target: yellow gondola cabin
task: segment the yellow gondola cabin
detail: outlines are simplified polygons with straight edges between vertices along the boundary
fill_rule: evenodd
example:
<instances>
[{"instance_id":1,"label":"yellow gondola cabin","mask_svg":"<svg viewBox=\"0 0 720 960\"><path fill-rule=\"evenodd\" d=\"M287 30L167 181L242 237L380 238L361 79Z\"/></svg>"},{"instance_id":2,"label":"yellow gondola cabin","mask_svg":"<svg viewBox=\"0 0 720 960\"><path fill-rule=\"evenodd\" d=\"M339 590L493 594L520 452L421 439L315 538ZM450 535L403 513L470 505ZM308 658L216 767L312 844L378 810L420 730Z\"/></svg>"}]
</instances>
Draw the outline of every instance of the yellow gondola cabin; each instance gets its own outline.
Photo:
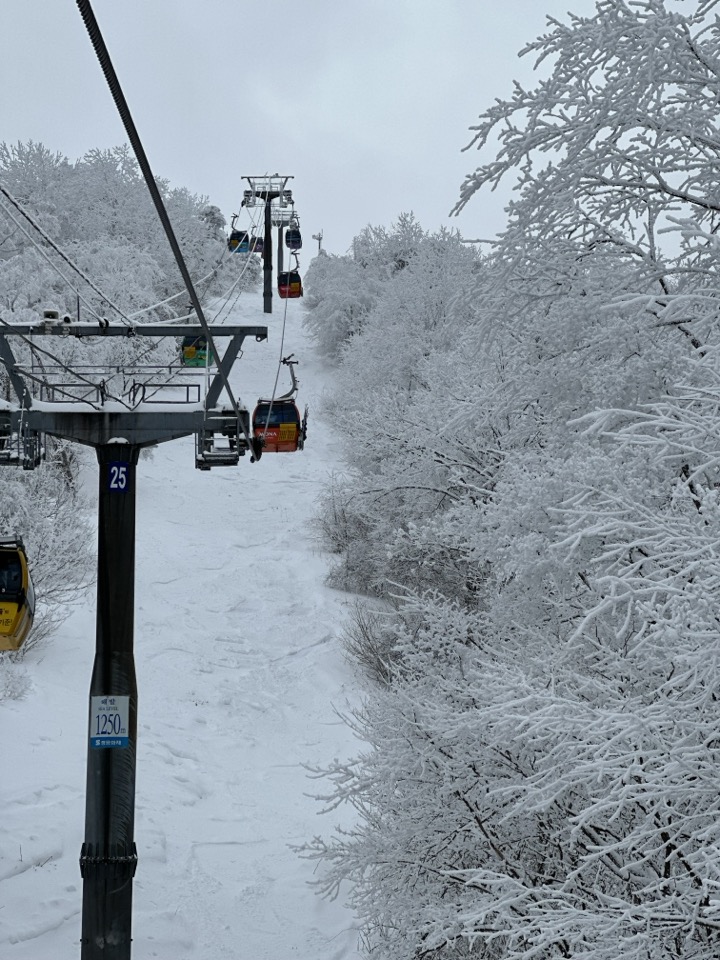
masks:
<instances>
[{"instance_id":1,"label":"yellow gondola cabin","mask_svg":"<svg viewBox=\"0 0 720 960\"><path fill-rule=\"evenodd\" d=\"M17 538L0 538L0 651L17 651L26 639L32 626L35 609L35 595L22 539Z\"/></svg>"}]
</instances>

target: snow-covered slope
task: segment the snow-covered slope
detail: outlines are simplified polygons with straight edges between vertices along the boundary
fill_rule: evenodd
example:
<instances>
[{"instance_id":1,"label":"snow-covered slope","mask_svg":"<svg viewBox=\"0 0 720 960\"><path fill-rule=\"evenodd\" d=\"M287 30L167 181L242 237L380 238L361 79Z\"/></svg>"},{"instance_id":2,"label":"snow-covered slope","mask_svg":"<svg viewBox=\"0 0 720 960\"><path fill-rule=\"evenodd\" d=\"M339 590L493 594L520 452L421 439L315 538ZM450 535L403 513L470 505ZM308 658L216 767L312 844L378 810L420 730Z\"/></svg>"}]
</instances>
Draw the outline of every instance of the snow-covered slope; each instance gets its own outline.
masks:
<instances>
[{"instance_id":1,"label":"snow-covered slope","mask_svg":"<svg viewBox=\"0 0 720 960\"><path fill-rule=\"evenodd\" d=\"M315 538L312 523L319 487L334 465L334 441L315 414L325 375L301 333L301 304L289 300L284 351L299 357L300 403L310 403L309 438L304 453L265 456L260 463L196 472L192 438L161 445L138 466L138 497L135 646L139 696L136 840L140 859L134 887L134 958L168 960L205 960L243 956L259 960L341 960L356 956L356 931L351 913L338 902L322 901L310 888L314 866L289 849L337 823L340 814L318 817L321 806L308 795L323 788L308 777L304 766L352 753L352 735L336 714L353 696L353 679L337 642L346 600L323 584L328 564ZM0 675L16 687L27 681L25 697L0 701L0 959L5 960L62 960L79 956L81 882L78 859L83 837L87 699L94 647L94 597L92 593L51 642ZM274 299L274 315L263 315L261 296L244 295L228 322L269 325L269 343L248 340L231 380L247 406L272 390L279 353L284 302ZM95 471L87 471L93 511ZM279 393L290 387L287 371L282 370Z\"/></svg>"}]
</instances>

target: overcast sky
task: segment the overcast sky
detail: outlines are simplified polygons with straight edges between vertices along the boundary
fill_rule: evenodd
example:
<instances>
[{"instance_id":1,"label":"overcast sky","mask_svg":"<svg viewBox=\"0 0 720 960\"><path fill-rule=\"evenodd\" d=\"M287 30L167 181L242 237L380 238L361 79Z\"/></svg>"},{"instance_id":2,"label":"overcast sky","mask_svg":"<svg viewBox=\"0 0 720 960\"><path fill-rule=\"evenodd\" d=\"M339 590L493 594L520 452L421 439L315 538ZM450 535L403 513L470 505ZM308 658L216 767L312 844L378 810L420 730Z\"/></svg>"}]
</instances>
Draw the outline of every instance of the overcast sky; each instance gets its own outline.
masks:
<instances>
[{"instance_id":1,"label":"overcast sky","mask_svg":"<svg viewBox=\"0 0 720 960\"><path fill-rule=\"evenodd\" d=\"M330 253L345 254L354 236L367 224L390 226L400 212L413 211L425 230L454 225L467 237L492 237L502 226L507 195L477 195L460 218L448 218L464 176L478 165L476 151L461 152L471 137L468 129L487 105L510 94L513 79L532 82L532 60L516 56L523 45L545 31L547 13L564 19L567 10L590 16L595 0L306 0L95 0L92 5L155 175L210 198L228 219L240 207L245 175L289 174L308 254L318 246L309 236L323 230L323 245ZM1 110L0 141L36 140L74 160L93 147L107 148L127 140L74 0L51 0L41 4L20 0L0 0L0 24L4 41L0 68Z\"/></svg>"}]
</instances>

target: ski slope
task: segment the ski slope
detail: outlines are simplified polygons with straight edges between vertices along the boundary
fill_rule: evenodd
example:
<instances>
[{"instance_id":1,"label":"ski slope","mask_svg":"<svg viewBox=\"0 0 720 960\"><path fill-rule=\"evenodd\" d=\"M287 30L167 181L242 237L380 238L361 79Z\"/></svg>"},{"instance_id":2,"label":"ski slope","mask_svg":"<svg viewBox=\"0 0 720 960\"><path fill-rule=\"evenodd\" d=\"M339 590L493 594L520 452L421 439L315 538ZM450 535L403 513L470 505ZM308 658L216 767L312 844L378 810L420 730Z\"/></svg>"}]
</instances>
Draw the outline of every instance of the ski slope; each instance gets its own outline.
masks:
<instances>
[{"instance_id":1,"label":"ski slope","mask_svg":"<svg viewBox=\"0 0 720 960\"><path fill-rule=\"evenodd\" d=\"M298 357L299 405L310 404L308 443L303 453L267 455L254 465L245 456L238 467L196 471L193 438L167 443L141 458L137 473L137 524L135 649L139 693L136 828L139 863L134 885L133 960L214 960L243 957L255 960L344 960L357 956L357 928L342 900L324 901L310 887L315 866L290 848L328 832L348 814L319 815L323 806L310 796L328 787L309 778L304 764L322 764L355 751L352 734L336 713L354 699L353 678L337 639L348 599L323 584L329 563L312 528L319 488L335 466L335 443L317 415L326 373L314 359L301 329L301 302L273 300L273 315L263 314L260 294L244 294L226 322L269 325L268 343L248 340L231 376L233 387L250 409L259 395L271 392L276 373L284 308L288 305L284 353ZM29 652L23 663L3 666L0 680L25 696L0 702L0 960L64 960L79 957L82 885L78 862L84 826L87 699L94 652L95 599L93 590L47 645ZM85 479L89 509L95 512L96 471L90 465ZM288 371L282 368L278 393L290 388Z\"/></svg>"}]
</instances>

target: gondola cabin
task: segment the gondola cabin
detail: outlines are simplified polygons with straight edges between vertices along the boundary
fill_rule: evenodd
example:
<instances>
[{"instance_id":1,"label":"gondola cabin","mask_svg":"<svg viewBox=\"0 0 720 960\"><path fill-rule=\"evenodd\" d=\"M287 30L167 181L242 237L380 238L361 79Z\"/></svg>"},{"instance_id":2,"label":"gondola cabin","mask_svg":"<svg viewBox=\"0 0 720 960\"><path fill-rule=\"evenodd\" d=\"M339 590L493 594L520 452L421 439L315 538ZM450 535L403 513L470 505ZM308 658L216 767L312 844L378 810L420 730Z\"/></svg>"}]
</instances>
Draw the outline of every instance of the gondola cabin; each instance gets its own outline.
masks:
<instances>
[{"instance_id":1,"label":"gondola cabin","mask_svg":"<svg viewBox=\"0 0 720 960\"><path fill-rule=\"evenodd\" d=\"M208 352L207 341L204 336L198 336L190 335L184 337L181 346L181 365L189 367L204 367L208 366ZM209 364L213 364L213 358L210 356Z\"/></svg>"},{"instance_id":2,"label":"gondola cabin","mask_svg":"<svg viewBox=\"0 0 720 960\"><path fill-rule=\"evenodd\" d=\"M250 252L260 255L263 253L264 247L264 241L263 237L257 236L252 236L250 240Z\"/></svg>"},{"instance_id":3,"label":"gondola cabin","mask_svg":"<svg viewBox=\"0 0 720 960\"><path fill-rule=\"evenodd\" d=\"M0 538L0 651L18 651L29 634L33 621L35 609L35 596L24 547L21 538Z\"/></svg>"},{"instance_id":4,"label":"gondola cabin","mask_svg":"<svg viewBox=\"0 0 720 960\"><path fill-rule=\"evenodd\" d=\"M232 253L248 253L250 250L250 239L247 231L240 231L232 230L227 242L228 250Z\"/></svg>"},{"instance_id":5,"label":"gondola cabin","mask_svg":"<svg viewBox=\"0 0 720 960\"><path fill-rule=\"evenodd\" d=\"M285 234L285 242L287 247L292 250L298 250L302 248L302 237L299 228L295 227L288 227Z\"/></svg>"},{"instance_id":6,"label":"gondola cabin","mask_svg":"<svg viewBox=\"0 0 720 960\"><path fill-rule=\"evenodd\" d=\"M294 271L288 272L280 272L278 275L278 291L279 297L284 299L301 297L303 293L301 278L299 272Z\"/></svg>"},{"instance_id":7,"label":"gondola cabin","mask_svg":"<svg viewBox=\"0 0 720 960\"><path fill-rule=\"evenodd\" d=\"M259 401L253 413L253 435L257 438L264 438L263 453L270 452L294 452L301 448L303 441L301 419L298 409L294 401L286 399L277 399L273 402L263 400Z\"/></svg>"}]
</instances>

